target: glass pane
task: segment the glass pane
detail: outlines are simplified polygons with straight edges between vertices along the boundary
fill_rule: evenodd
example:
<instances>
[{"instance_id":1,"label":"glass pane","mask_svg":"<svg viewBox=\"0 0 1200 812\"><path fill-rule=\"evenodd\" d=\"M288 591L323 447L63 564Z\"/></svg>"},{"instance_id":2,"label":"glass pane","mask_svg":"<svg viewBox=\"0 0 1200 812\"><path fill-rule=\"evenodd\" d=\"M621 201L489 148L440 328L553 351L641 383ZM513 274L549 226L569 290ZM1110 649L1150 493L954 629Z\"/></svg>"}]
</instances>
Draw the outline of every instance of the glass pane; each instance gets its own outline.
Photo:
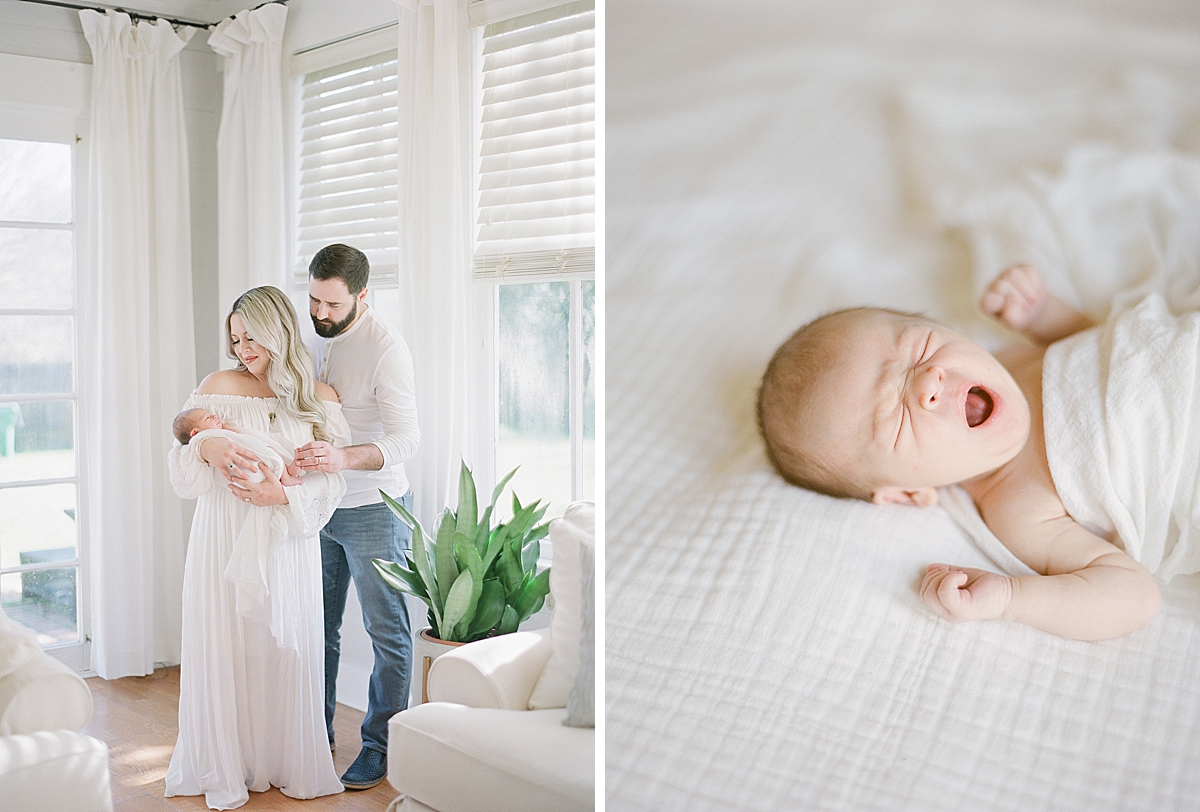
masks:
<instances>
[{"instance_id":1,"label":"glass pane","mask_svg":"<svg viewBox=\"0 0 1200 812\"><path fill-rule=\"evenodd\" d=\"M0 220L48 223L72 223L72 148L69 144L4 139L0 139Z\"/></svg>"},{"instance_id":2,"label":"glass pane","mask_svg":"<svg viewBox=\"0 0 1200 812\"><path fill-rule=\"evenodd\" d=\"M538 499L551 504L546 516L560 516L571 499L569 412L568 324L570 304L570 282L501 285L499 289L499 435L497 447L497 477L520 465L511 485L524 504ZM511 500L497 507L503 517L511 514Z\"/></svg>"},{"instance_id":3,"label":"glass pane","mask_svg":"<svg viewBox=\"0 0 1200 812\"><path fill-rule=\"evenodd\" d=\"M583 491L579 498L585 500L595 499L595 296L595 280L586 280L581 283L581 313L583 340L583 435L582 439Z\"/></svg>"},{"instance_id":4,"label":"glass pane","mask_svg":"<svg viewBox=\"0 0 1200 812\"><path fill-rule=\"evenodd\" d=\"M4 291L4 309L67 309L72 307L74 299L73 230L0 228L0 290Z\"/></svg>"},{"instance_id":5,"label":"glass pane","mask_svg":"<svg viewBox=\"0 0 1200 812\"><path fill-rule=\"evenodd\" d=\"M75 476L73 418L73 404L70 400L44 402L0 402L0 482L24 481Z\"/></svg>"},{"instance_id":6,"label":"glass pane","mask_svg":"<svg viewBox=\"0 0 1200 812\"><path fill-rule=\"evenodd\" d=\"M0 395L23 394L72 393L73 328L73 316L0 316Z\"/></svg>"},{"instance_id":7,"label":"glass pane","mask_svg":"<svg viewBox=\"0 0 1200 812\"><path fill-rule=\"evenodd\" d=\"M76 558L76 486L70 483L0 489L0 567L7 568L37 563L47 563Z\"/></svg>"},{"instance_id":8,"label":"glass pane","mask_svg":"<svg viewBox=\"0 0 1200 812\"><path fill-rule=\"evenodd\" d=\"M78 567L70 567L12 573L0 576L0 601L6 614L14 620L36 631L42 645L77 641L78 637L76 607L76 584Z\"/></svg>"}]
</instances>

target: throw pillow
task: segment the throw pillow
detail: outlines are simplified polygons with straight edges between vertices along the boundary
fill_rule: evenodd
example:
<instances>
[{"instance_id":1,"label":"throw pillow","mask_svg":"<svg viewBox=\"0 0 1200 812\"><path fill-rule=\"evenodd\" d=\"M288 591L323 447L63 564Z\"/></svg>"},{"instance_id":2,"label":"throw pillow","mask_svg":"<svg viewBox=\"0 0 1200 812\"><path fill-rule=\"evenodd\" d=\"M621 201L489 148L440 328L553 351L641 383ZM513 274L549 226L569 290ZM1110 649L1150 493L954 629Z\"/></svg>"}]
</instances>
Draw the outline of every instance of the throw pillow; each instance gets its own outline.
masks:
<instances>
[{"instance_id":1,"label":"throw pillow","mask_svg":"<svg viewBox=\"0 0 1200 812\"><path fill-rule=\"evenodd\" d=\"M552 547L550 587L554 602L550 625L552 653L530 697L529 706L531 710L565 707L580 666L581 596L581 579L580 562L582 545L595 537L595 505L590 502L576 502L568 506L563 517L552 522L549 536Z\"/></svg>"}]
</instances>

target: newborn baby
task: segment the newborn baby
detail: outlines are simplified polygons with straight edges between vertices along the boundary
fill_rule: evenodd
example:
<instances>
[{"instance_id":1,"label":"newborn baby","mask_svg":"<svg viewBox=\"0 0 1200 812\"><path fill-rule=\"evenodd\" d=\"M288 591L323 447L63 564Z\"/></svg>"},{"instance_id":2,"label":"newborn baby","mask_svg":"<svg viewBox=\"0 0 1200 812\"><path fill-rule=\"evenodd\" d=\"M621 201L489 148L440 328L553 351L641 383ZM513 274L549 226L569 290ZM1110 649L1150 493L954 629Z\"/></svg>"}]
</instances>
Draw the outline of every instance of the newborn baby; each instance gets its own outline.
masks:
<instances>
[{"instance_id":1,"label":"newborn baby","mask_svg":"<svg viewBox=\"0 0 1200 812\"><path fill-rule=\"evenodd\" d=\"M222 437L252 452L265 462L285 486L299 484L302 471L294 462L294 450L289 452L269 435L249 429L240 429L225 424L214 414L204 409L196 408L182 411L174 419L172 429L176 438L182 445L186 445L199 435L201 443L206 437ZM259 469L246 470L247 479L251 482L261 482L265 476Z\"/></svg>"},{"instance_id":2,"label":"newborn baby","mask_svg":"<svg viewBox=\"0 0 1200 812\"><path fill-rule=\"evenodd\" d=\"M983 309L1033 342L993 355L960 334L920 316L866 307L826 315L800 329L777 350L764 375L758 403L759 422L773 466L791 483L834 496L922 506L935 505L940 487L961 484L996 537L1037 575L1011 576L942 564L930 564L921 583L922 600L936 613L951 621L998 618L1029 624L1067 638L1094 640L1115 637L1141 627L1156 615L1162 598L1150 572L1127 553L1071 517L1058 493L1048 460L1042 410L1043 360L1049 345L1093 326L1091 320L1048 293L1039 274L1029 266L1014 266L995 280L981 300Z\"/></svg>"}]
</instances>

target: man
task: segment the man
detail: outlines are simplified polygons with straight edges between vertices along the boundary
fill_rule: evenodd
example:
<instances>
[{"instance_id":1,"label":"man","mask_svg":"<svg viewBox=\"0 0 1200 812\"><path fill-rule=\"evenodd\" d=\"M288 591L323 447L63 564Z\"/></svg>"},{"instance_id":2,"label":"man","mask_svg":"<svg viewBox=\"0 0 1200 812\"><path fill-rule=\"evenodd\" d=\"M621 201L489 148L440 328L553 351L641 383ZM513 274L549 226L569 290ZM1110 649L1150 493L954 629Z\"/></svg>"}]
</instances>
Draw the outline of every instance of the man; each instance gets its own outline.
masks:
<instances>
[{"instance_id":1,"label":"man","mask_svg":"<svg viewBox=\"0 0 1200 812\"><path fill-rule=\"evenodd\" d=\"M348 789L366 789L377 785L386 775L387 727L390 717L407 707L410 681L411 647L409 616L401 593L386 585L371 566L373 557L402 562L412 533L381 500L381 490L411 509L412 497L402 463L413 455L419 441L412 358L404 340L374 318L366 302L369 265L362 251L336 243L319 250L310 263L309 311L319 340L314 350L319 378L337 391L351 432L352 445L339 449L319 440L296 449L296 460L303 469L345 473L346 494L320 535L324 583L326 718L331 748L334 744L333 726L340 647L340 632L349 582L352 577L362 608L364 625L372 641L374 664L369 686L368 709L361 727L363 748L341 780Z\"/></svg>"}]
</instances>

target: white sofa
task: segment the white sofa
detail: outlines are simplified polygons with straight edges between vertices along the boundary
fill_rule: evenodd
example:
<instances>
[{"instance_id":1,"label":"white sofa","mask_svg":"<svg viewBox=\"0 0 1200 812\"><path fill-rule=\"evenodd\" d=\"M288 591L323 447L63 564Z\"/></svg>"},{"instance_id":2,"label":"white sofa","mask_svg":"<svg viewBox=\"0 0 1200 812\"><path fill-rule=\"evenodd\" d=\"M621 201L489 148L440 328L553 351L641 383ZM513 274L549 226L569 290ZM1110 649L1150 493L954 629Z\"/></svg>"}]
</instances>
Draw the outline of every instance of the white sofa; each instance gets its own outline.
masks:
<instances>
[{"instance_id":1,"label":"white sofa","mask_svg":"<svg viewBox=\"0 0 1200 812\"><path fill-rule=\"evenodd\" d=\"M593 657L580 657L580 628L585 627L585 650L592 626L581 624L582 613L595 613L580 596L580 560L588 574L586 596L591 598L591 574L594 563L594 505L576 502L551 527L552 556L551 589L556 602L550 628L499 636L464 645L439 657L429 671L429 703L417 705L394 716L389 723L388 779L403 796L393 808L406 812L582 812L595 809L595 729L565 725L569 692L574 723L586 723L592 713ZM587 685L587 710L580 713L579 685Z\"/></svg>"},{"instance_id":2,"label":"white sofa","mask_svg":"<svg viewBox=\"0 0 1200 812\"><path fill-rule=\"evenodd\" d=\"M0 812L112 812L107 746L96 739L78 732L90 718L94 707L89 687L77 674L41 650L26 629L0 613Z\"/></svg>"}]
</instances>

